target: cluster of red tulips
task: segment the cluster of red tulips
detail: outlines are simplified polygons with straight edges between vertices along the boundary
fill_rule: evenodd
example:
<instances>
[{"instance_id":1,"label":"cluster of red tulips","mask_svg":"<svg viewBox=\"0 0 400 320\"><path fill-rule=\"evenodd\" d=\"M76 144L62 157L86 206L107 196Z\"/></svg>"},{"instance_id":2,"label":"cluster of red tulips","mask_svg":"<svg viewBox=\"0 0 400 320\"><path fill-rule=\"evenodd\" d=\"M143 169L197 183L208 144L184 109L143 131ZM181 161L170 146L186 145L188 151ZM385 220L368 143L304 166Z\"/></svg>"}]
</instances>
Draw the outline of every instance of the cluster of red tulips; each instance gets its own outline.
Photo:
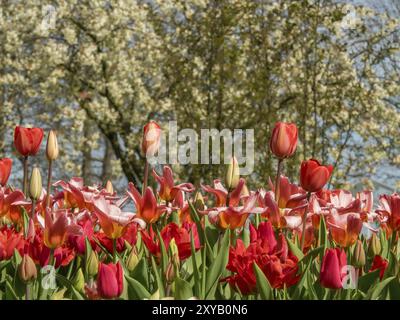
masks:
<instances>
[{"instance_id":1,"label":"cluster of red tulips","mask_svg":"<svg viewBox=\"0 0 400 320\"><path fill-rule=\"evenodd\" d=\"M284 161L295 153L297 145L297 127L293 124L277 123L271 135L270 148L278 161L276 177L268 183L265 189L249 190L244 179L240 177L237 160L233 158L227 168L224 181L217 179L211 185L202 185L198 190L190 183L176 184L170 167L164 166L160 174L150 168L147 158L156 154L160 146L161 128L153 120L143 128L142 151L145 159L144 180L140 191L133 183L129 183L126 193L118 196L109 180L102 186L85 186L81 178L73 178L69 181L52 181L52 163L57 160L59 152L56 133L50 130L47 138L46 153L48 161L47 188L43 188L41 172L37 167L30 168L28 160L39 152L44 134L43 129L16 127L14 134L14 145L24 164L22 189L7 185L12 169L12 159L0 159L0 298L5 299L305 299L391 299L400 298L398 231L400 227L400 194L379 196L379 205L374 206L372 192L367 190L353 195L350 191L325 189L333 170L332 165L322 165L315 159L302 161L299 174L299 185L291 182L282 174ZM158 185L157 191L147 185L150 178ZM131 200L134 206L134 213L124 209Z\"/></svg>"}]
</instances>

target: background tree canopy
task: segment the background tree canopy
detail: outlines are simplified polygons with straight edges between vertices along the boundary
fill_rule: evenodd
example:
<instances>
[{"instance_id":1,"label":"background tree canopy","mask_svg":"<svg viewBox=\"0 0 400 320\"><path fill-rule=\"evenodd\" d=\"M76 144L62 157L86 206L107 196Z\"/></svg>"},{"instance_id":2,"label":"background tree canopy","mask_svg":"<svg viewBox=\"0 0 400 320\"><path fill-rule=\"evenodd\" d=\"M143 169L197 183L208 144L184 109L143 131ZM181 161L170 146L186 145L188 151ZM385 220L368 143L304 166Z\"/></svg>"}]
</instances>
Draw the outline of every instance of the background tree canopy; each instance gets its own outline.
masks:
<instances>
[{"instance_id":1,"label":"background tree canopy","mask_svg":"<svg viewBox=\"0 0 400 320\"><path fill-rule=\"evenodd\" d=\"M399 112L400 46L400 6L395 0L377 8L329 0L147 0L105 0L31 1L3 0L1 4L0 63L0 157L12 151L12 129L17 124L40 126L57 129L62 149L62 159L56 163L60 179L82 174L87 183L101 182L110 178L121 187L128 180L140 183L143 170L140 148L141 128L146 121L153 118L166 128L169 120L176 120L180 128L193 128L199 132L203 128L254 128L255 134L256 160L254 174L247 180L255 187L264 185L268 176L273 176L276 164L269 151L268 142L273 125L277 120L294 122L298 125L300 143L295 157L286 163L286 172L293 178L298 176L299 160L314 157L335 165L332 186L342 186L355 181L371 187L366 178L372 177L385 184L388 178L396 178L400 164ZM176 168L182 178L195 183L210 182L225 169L220 165L188 165ZM396 189L392 182L388 188Z\"/></svg>"}]
</instances>

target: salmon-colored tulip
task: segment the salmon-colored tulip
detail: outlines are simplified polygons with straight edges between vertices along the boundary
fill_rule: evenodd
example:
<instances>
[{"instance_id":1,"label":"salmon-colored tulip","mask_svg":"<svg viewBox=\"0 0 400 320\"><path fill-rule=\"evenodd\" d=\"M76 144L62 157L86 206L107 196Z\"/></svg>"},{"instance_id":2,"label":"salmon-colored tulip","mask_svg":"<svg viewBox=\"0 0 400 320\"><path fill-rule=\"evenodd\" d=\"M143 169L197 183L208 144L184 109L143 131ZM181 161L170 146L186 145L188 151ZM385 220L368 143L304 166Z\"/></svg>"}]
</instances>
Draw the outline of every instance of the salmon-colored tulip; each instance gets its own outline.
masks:
<instances>
[{"instance_id":1,"label":"salmon-colored tulip","mask_svg":"<svg viewBox=\"0 0 400 320\"><path fill-rule=\"evenodd\" d=\"M143 219L147 223L153 223L157 221L162 213L165 212L166 208L164 205L158 206L155 196L151 188L147 186L143 197L136 188L133 183L129 183L128 188L128 194L133 201L136 208L136 217Z\"/></svg>"},{"instance_id":2,"label":"salmon-colored tulip","mask_svg":"<svg viewBox=\"0 0 400 320\"><path fill-rule=\"evenodd\" d=\"M114 264L112 263L108 264L100 263L99 266L97 281L97 292L101 298L107 299L111 299L119 297L122 293L123 289L123 270L119 261L118 263Z\"/></svg>"},{"instance_id":3,"label":"salmon-colored tulip","mask_svg":"<svg viewBox=\"0 0 400 320\"><path fill-rule=\"evenodd\" d=\"M102 229L108 238L112 239L116 239L121 237L125 232L129 224L135 222L142 224L144 226L141 220L136 218L134 213L127 212L123 212L118 206L113 204L108 201L102 196L94 201L95 211L100 223Z\"/></svg>"},{"instance_id":4,"label":"salmon-colored tulip","mask_svg":"<svg viewBox=\"0 0 400 320\"><path fill-rule=\"evenodd\" d=\"M146 158L154 156L158 151L160 146L161 130L160 126L154 121L151 121L145 125L143 129L142 146L142 151Z\"/></svg>"},{"instance_id":5,"label":"salmon-colored tulip","mask_svg":"<svg viewBox=\"0 0 400 320\"><path fill-rule=\"evenodd\" d=\"M355 213L341 214L337 214L336 210L332 210L333 212L327 218L327 224L329 228L332 237L334 241L342 247L349 247L355 243L362 228L363 224L359 214Z\"/></svg>"},{"instance_id":6,"label":"salmon-colored tulip","mask_svg":"<svg viewBox=\"0 0 400 320\"><path fill-rule=\"evenodd\" d=\"M20 155L25 157L32 156L36 155L39 150L44 134L43 129L39 128L27 128L16 126L14 133L14 143L15 147Z\"/></svg>"},{"instance_id":7,"label":"salmon-colored tulip","mask_svg":"<svg viewBox=\"0 0 400 320\"><path fill-rule=\"evenodd\" d=\"M0 186L4 186L6 185L10 175L12 166L12 160L8 158L2 158L4 159L0 159Z\"/></svg>"},{"instance_id":8,"label":"salmon-colored tulip","mask_svg":"<svg viewBox=\"0 0 400 320\"><path fill-rule=\"evenodd\" d=\"M273 130L272 135L270 141L270 148L273 154L280 159L291 157L295 153L297 145L298 131L296 125L291 123L277 122Z\"/></svg>"},{"instance_id":9,"label":"salmon-colored tulip","mask_svg":"<svg viewBox=\"0 0 400 320\"><path fill-rule=\"evenodd\" d=\"M301 187L305 190L309 192L316 192L322 189L329 179L333 170L333 166L329 165L325 166L320 164L316 159L312 159L302 162L300 172L300 181Z\"/></svg>"},{"instance_id":10,"label":"salmon-colored tulip","mask_svg":"<svg viewBox=\"0 0 400 320\"><path fill-rule=\"evenodd\" d=\"M323 259L322 264L320 275L320 282L323 287L328 288L335 289L339 289L343 287L342 280L346 274L342 271L343 267L347 265L347 257L345 251L338 248L333 249L327 249Z\"/></svg>"},{"instance_id":11,"label":"salmon-colored tulip","mask_svg":"<svg viewBox=\"0 0 400 320\"><path fill-rule=\"evenodd\" d=\"M66 239L69 234L76 235L81 235L81 227L73 223L68 216L68 210L59 209L61 210L52 211L48 209L45 214L44 238L44 242L47 247L53 249L62 246Z\"/></svg>"}]
</instances>

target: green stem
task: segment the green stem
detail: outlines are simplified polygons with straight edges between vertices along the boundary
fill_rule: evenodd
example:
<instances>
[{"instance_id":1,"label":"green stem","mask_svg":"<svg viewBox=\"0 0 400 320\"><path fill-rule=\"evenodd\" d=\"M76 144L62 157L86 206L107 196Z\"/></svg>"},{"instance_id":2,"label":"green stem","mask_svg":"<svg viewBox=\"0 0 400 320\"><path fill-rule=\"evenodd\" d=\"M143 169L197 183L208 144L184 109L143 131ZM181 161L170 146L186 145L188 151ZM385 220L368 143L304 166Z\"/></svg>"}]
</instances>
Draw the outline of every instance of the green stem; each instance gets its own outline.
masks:
<instances>
[{"instance_id":1,"label":"green stem","mask_svg":"<svg viewBox=\"0 0 400 320\"><path fill-rule=\"evenodd\" d=\"M143 183L142 190L142 195L144 195L146 189L148 184L149 165L148 161L147 160L146 158L145 163L145 167Z\"/></svg>"},{"instance_id":2,"label":"green stem","mask_svg":"<svg viewBox=\"0 0 400 320\"><path fill-rule=\"evenodd\" d=\"M27 283L26 286L26 300L31 300L31 296L30 283Z\"/></svg>"},{"instance_id":3,"label":"green stem","mask_svg":"<svg viewBox=\"0 0 400 320\"><path fill-rule=\"evenodd\" d=\"M50 199L51 189L52 171L52 160L49 160L48 172L47 187L46 204L46 208L49 208L50 206Z\"/></svg>"},{"instance_id":4,"label":"green stem","mask_svg":"<svg viewBox=\"0 0 400 320\"><path fill-rule=\"evenodd\" d=\"M283 159L278 159L277 174L276 173L275 186L275 200L277 203L279 202L280 192L279 184L281 172L282 169Z\"/></svg>"},{"instance_id":5,"label":"green stem","mask_svg":"<svg viewBox=\"0 0 400 320\"><path fill-rule=\"evenodd\" d=\"M27 194L28 190L28 156L25 156L23 159L23 191L26 199L27 198L28 198Z\"/></svg>"},{"instance_id":6,"label":"green stem","mask_svg":"<svg viewBox=\"0 0 400 320\"><path fill-rule=\"evenodd\" d=\"M113 239L113 263L117 263L117 239Z\"/></svg>"},{"instance_id":7,"label":"green stem","mask_svg":"<svg viewBox=\"0 0 400 320\"><path fill-rule=\"evenodd\" d=\"M303 225L302 229L301 246L301 250L303 253L304 247L305 239L306 223L308 211L308 205L311 194L309 191L307 194L307 207L305 209L303 216Z\"/></svg>"}]
</instances>

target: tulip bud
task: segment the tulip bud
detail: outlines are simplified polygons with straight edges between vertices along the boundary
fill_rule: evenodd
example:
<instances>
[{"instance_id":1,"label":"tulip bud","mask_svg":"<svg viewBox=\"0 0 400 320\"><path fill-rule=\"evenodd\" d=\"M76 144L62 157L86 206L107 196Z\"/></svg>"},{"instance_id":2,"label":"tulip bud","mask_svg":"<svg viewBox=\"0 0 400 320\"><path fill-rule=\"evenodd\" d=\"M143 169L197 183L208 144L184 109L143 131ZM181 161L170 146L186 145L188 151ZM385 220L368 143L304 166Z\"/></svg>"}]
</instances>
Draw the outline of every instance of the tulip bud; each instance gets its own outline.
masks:
<instances>
[{"instance_id":1,"label":"tulip bud","mask_svg":"<svg viewBox=\"0 0 400 320\"><path fill-rule=\"evenodd\" d=\"M197 191L195 195L194 202L194 206L197 210L201 210L201 211L205 209L205 204L204 199L200 191Z\"/></svg>"},{"instance_id":2,"label":"tulip bud","mask_svg":"<svg viewBox=\"0 0 400 320\"><path fill-rule=\"evenodd\" d=\"M238 163L236 157L233 157L229 165L226 173L225 182L226 185L229 190L233 190L238 185L240 177L240 172Z\"/></svg>"},{"instance_id":3,"label":"tulip bud","mask_svg":"<svg viewBox=\"0 0 400 320\"><path fill-rule=\"evenodd\" d=\"M98 258L96 252L92 250L90 254L87 258L86 263L86 271L89 277L93 277L97 275L98 271L98 267L99 263Z\"/></svg>"},{"instance_id":4,"label":"tulip bud","mask_svg":"<svg viewBox=\"0 0 400 320\"><path fill-rule=\"evenodd\" d=\"M160 126L154 121L151 121L145 125L143 129L142 147L142 151L143 155L147 158L152 157L157 153L160 146L161 130Z\"/></svg>"},{"instance_id":5,"label":"tulip bud","mask_svg":"<svg viewBox=\"0 0 400 320\"><path fill-rule=\"evenodd\" d=\"M287 158L292 156L296 150L297 144L297 140L298 132L297 128L295 124L279 122L275 125L270 141L270 148L272 152L277 158L282 159Z\"/></svg>"},{"instance_id":6,"label":"tulip bud","mask_svg":"<svg viewBox=\"0 0 400 320\"><path fill-rule=\"evenodd\" d=\"M179 257L179 253L178 248L176 244L175 238L173 238L170 242L169 247L170 253L173 260L172 261L176 268L179 268L180 262Z\"/></svg>"},{"instance_id":7,"label":"tulip bud","mask_svg":"<svg viewBox=\"0 0 400 320\"><path fill-rule=\"evenodd\" d=\"M25 254L22 258L21 262L18 267L18 273L21 280L26 283L36 279L37 277L37 271L36 266L34 262L31 257L27 254Z\"/></svg>"},{"instance_id":8,"label":"tulip bud","mask_svg":"<svg viewBox=\"0 0 400 320\"><path fill-rule=\"evenodd\" d=\"M372 256L380 255L381 251L381 244L379 239L375 233L373 233L370 241L369 248L369 255Z\"/></svg>"},{"instance_id":9,"label":"tulip bud","mask_svg":"<svg viewBox=\"0 0 400 320\"><path fill-rule=\"evenodd\" d=\"M47 141L46 150L46 155L48 160L51 161L55 160L58 158L59 152L57 137L55 131L51 130L50 130Z\"/></svg>"},{"instance_id":10,"label":"tulip bud","mask_svg":"<svg viewBox=\"0 0 400 320\"><path fill-rule=\"evenodd\" d=\"M80 292L83 292L85 284L85 281L83 273L81 268L79 268L79 269L75 275L72 280L72 283L75 289Z\"/></svg>"},{"instance_id":11,"label":"tulip bud","mask_svg":"<svg viewBox=\"0 0 400 320\"><path fill-rule=\"evenodd\" d=\"M133 271L139 262L139 261L136 250L133 248L132 248L126 262L126 268L131 272Z\"/></svg>"},{"instance_id":12,"label":"tulip bud","mask_svg":"<svg viewBox=\"0 0 400 320\"><path fill-rule=\"evenodd\" d=\"M358 240L354 249L353 258L353 265L356 267L360 268L364 266L366 261L365 253L362 242L359 240Z\"/></svg>"},{"instance_id":13,"label":"tulip bud","mask_svg":"<svg viewBox=\"0 0 400 320\"><path fill-rule=\"evenodd\" d=\"M112 183L109 179L106 183L106 188L105 186L106 191L110 194L114 194L114 191Z\"/></svg>"},{"instance_id":14,"label":"tulip bud","mask_svg":"<svg viewBox=\"0 0 400 320\"><path fill-rule=\"evenodd\" d=\"M168 284L172 283L175 279L176 274L175 269L175 267L171 260L170 262L169 260L165 274L166 280Z\"/></svg>"},{"instance_id":15,"label":"tulip bud","mask_svg":"<svg viewBox=\"0 0 400 320\"><path fill-rule=\"evenodd\" d=\"M32 200L37 200L39 199L42 192L42 179L40 171L37 167L34 167L32 171L32 172L30 180L30 186L29 190L30 196Z\"/></svg>"}]
</instances>

